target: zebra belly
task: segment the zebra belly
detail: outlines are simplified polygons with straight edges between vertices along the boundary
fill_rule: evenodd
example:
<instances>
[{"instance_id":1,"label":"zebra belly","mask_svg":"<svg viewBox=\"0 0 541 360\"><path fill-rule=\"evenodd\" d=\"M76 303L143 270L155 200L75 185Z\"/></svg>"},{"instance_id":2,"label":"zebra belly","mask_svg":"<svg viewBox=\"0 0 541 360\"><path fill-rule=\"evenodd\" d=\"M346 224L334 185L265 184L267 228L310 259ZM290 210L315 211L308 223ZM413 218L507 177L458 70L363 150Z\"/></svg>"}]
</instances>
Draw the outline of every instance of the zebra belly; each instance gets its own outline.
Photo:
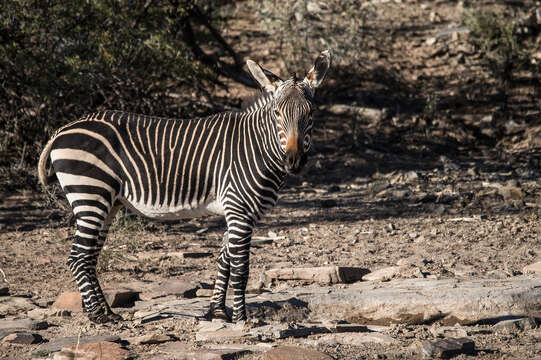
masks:
<instances>
[{"instance_id":1,"label":"zebra belly","mask_svg":"<svg viewBox=\"0 0 541 360\"><path fill-rule=\"evenodd\" d=\"M166 206L149 206L145 204L135 203L131 203L128 199L121 198L120 201L127 207L134 212L149 218L155 219L170 220L204 217L214 215L224 215L224 211L223 207L219 202L215 200L205 203L197 205L187 205L174 207Z\"/></svg>"}]
</instances>

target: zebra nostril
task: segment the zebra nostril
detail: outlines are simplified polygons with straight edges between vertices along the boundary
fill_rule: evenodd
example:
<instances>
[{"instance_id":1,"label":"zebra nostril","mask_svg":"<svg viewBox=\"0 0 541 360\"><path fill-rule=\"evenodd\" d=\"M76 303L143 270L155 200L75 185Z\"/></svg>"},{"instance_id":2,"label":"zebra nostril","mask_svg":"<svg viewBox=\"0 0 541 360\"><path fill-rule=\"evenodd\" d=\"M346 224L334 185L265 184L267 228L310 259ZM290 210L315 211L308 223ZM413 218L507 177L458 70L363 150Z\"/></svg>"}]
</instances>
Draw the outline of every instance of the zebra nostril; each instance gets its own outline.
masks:
<instances>
[{"instance_id":1,"label":"zebra nostril","mask_svg":"<svg viewBox=\"0 0 541 360\"><path fill-rule=\"evenodd\" d=\"M301 154L290 152L292 151L287 151L285 155L284 162L287 169L292 170L296 170L300 168L302 161L302 156L299 155Z\"/></svg>"},{"instance_id":2,"label":"zebra nostril","mask_svg":"<svg viewBox=\"0 0 541 360\"><path fill-rule=\"evenodd\" d=\"M289 151L287 151L285 157L285 165L290 168L291 168L295 167L297 161L297 157L293 152Z\"/></svg>"}]
</instances>

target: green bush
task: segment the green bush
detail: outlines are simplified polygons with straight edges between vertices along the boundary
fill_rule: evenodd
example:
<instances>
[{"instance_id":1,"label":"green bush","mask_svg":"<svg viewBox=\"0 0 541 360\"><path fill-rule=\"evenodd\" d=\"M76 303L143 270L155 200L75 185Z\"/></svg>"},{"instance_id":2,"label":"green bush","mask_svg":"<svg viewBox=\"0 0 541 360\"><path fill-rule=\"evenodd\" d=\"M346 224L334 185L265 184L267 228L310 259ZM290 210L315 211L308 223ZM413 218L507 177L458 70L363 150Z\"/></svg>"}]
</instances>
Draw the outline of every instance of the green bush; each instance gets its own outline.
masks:
<instances>
[{"instance_id":1,"label":"green bush","mask_svg":"<svg viewBox=\"0 0 541 360\"><path fill-rule=\"evenodd\" d=\"M0 167L12 167L16 164L28 164L34 166L41 148L56 128L85 114L107 108L160 115L181 117L193 112L182 99L191 97L199 81L216 79L215 71L195 60L193 53L183 39L179 26L190 14L193 3L156 0L73 0L69 1L13 0L0 0L0 133ZM206 33L202 31L196 34L202 38ZM182 93L181 88L192 89Z\"/></svg>"},{"instance_id":2,"label":"green bush","mask_svg":"<svg viewBox=\"0 0 541 360\"><path fill-rule=\"evenodd\" d=\"M499 12L487 10L477 10L466 12L463 21L470 31L468 39L478 50L481 56L482 62L498 81L506 88L512 80L513 73L522 69L527 65L529 58L527 48L520 40L518 33L518 26L515 20Z\"/></svg>"}]
</instances>

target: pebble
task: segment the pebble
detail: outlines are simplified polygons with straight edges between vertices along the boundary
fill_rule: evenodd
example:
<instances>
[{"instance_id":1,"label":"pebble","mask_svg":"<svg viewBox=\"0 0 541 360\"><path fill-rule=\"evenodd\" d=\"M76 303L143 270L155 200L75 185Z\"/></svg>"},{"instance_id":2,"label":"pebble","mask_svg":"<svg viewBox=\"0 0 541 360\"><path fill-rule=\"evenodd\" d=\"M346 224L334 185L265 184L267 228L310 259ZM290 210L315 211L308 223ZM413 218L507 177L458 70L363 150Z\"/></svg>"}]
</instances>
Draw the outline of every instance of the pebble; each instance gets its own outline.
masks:
<instances>
[{"instance_id":1,"label":"pebble","mask_svg":"<svg viewBox=\"0 0 541 360\"><path fill-rule=\"evenodd\" d=\"M498 189L498 193L503 197L505 201L520 200L524 199L525 196L524 193L520 187L508 186L503 186L499 188Z\"/></svg>"},{"instance_id":2,"label":"pebble","mask_svg":"<svg viewBox=\"0 0 541 360\"><path fill-rule=\"evenodd\" d=\"M435 337L442 338L460 338L468 336L468 332L465 330L461 328L457 327L448 327L444 326L446 327L431 327L429 330L431 334Z\"/></svg>"},{"instance_id":3,"label":"pebble","mask_svg":"<svg viewBox=\"0 0 541 360\"><path fill-rule=\"evenodd\" d=\"M433 341L423 342L421 350L423 355L427 357L446 358L450 358L456 356L460 354L472 354L475 350L475 342L468 338L448 338L446 339Z\"/></svg>"},{"instance_id":4,"label":"pebble","mask_svg":"<svg viewBox=\"0 0 541 360\"><path fill-rule=\"evenodd\" d=\"M82 304L82 300L81 296L79 292L64 292L59 295L51 307L55 309L68 310L74 312L83 312Z\"/></svg>"},{"instance_id":5,"label":"pebble","mask_svg":"<svg viewBox=\"0 0 541 360\"><path fill-rule=\"evenodd\" d=\"M431 46L435 44L437 40L436 37L429 37L431 38L427 38L425 42L428 46Z\"/></svg>"},{"instance_id":6,"label":"pebble","mask_svg":"<svg viewBox=\"0 0 541 360\"><path fill-rule=\"evenodd\" d=\"M522 270L522 272L527 274L530 273L537 274L541 274L541 261L525 266Z\"/></svg>"},{"instance_id":7,"label":"pebble","mask_svg":"<svg viewBox=\"0 0 541 360\"><path fill-rule=\"evenodd\" d=\"M498 331L509 332L515 330L521 331L535 329L538 325L536 319L532 317L523 317L525 318L504 320L499 322L494 325L494 329Z\"/></svg>"},{"instance_id":8,"label":"pebble","mask_svg":"<svg viewBox=\"0 0 541 360\"><path fill-rule=\"evenodd\" d=\"M392 266L377 270L366 275L364 275L362 279L365 281L387 281L397 276L405 270L405 266Z\"/></svg>"},{"instance_id":9,"label":"pebble","mask_svg":"<svg viewBox=\"0 0 541 360\"><path fill-rule=\"evenodd\" d=\"M406 179L408 182L412 182L418 180L419 178L419 176L417 172L413 171L409 171L404 174L404 175Z\"/></svg>"},{"instance_id":10,"label":"pebble","mask_svg":"<svg viewBox=\"0 0 541 360\"><path fill-rule=\"evenodd\" d=\"M15 332L3 337L2 342L6 343L23 344L35 344L39 343L43 341L43 338L38 334L26 332Z\"/></svg>"},{"instance_id":11,"label":"pebble","mask_svg":"<svg viewBox=\"0 0 541 360\"><path fill-rule=\"evenodd\" d=\"M196 296L199 297L211 297L213 294L214 289L198 289L196 292Z\"/></svg>"}]
</instances>

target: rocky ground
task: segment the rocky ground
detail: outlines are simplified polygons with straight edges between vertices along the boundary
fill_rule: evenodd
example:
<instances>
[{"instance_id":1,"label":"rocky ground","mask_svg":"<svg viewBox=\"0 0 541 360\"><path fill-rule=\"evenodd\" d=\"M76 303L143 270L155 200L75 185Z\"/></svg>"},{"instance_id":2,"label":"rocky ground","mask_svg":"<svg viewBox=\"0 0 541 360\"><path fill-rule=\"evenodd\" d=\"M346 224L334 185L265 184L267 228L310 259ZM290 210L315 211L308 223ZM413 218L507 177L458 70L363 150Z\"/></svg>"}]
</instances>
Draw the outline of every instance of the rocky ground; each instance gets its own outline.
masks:
<instances>
[{"instance_id":1,"label":"rocky ground","mask_svg":"<svg viewBox=\"0 0 541 360\"><path fill-rule=\"evenodd\" d=\"M471 358L541 358L541 254L539 249L541 192L539 153L540 110L535 87L516 86L504 111L496 95L488 93L478 84L490 81L461 27L461 2L377 1L376 22L393 24L392 38L381 43L389 47L377 50L374 43L365 75L352 84L331 77L327 84L335 96L321 102L314 131L315 150L305 172L289 180L278 205L258 226L254 235L248 301L250 322L238 325L210 322L204 318L225 223L219 217L180 222L152 223L126 214L118 218L98 264L101 283L125 321L110 325L92 325L80 310L75 284L65 264L74 230L64 210L48 202L42 194L27 192L2 194L0 204L0 359L46 358L71 359L77 351L87 357L157 359L346 359L444 357ZM271 64L278 59L263 49L263 41L251 44L256 60ZM375 70L386 67L401 75L393 79ZM228 96L242 96L246 91L233 87ZM234 38L240 30L232 27L229 37Z\"/></svg>"}]
</instances>

